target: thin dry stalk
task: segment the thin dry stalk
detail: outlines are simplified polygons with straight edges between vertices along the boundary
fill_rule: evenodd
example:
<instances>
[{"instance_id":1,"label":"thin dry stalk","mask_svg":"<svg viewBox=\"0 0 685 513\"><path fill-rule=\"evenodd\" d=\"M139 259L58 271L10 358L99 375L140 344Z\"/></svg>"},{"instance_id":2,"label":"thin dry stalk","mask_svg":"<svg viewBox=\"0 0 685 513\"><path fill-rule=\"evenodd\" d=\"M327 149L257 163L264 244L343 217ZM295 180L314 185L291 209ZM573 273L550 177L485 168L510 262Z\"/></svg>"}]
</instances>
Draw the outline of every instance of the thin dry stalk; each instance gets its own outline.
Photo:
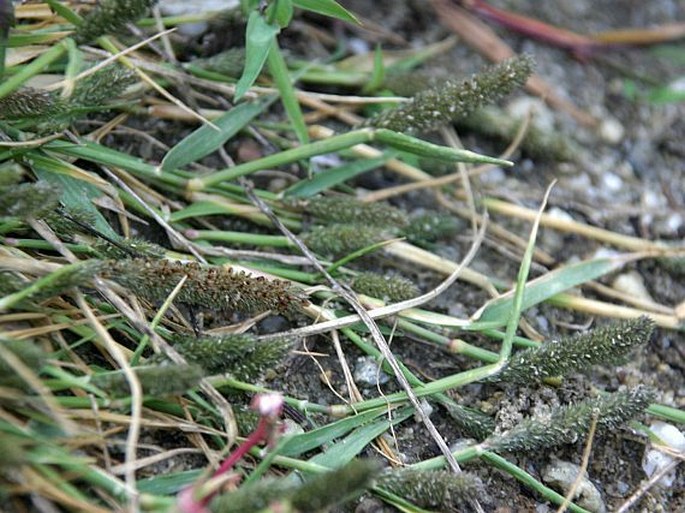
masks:
<instances>
[{"instance_id":1,"label":"thin dry stalk","mask_svg":"<svg viewBox=\"0 0 685 513\"><path fill-rule=\"evenodd\" d=\"M583 454L581 465L577 476L556 513L564 513L574 498L579 487L582 482L589 463L594 438L597 425L598 416L596 412L593 416Z\"/></svg>"},{"instance_id":2,"label":"thin dry stalk","mask_svg":"<svg viewBox=\"0 0 685 513\"><path fill-rule=\"evenodd\" d=\"M139 494L137 490L136 469L137 448L140 435L143 394L142 387L126 356L118 344L114 341L105 327L99 322L82 294L78 291L73 294L77 304L86 317L111 356L115 360L125 377L131 392L131 421L128 432L125 452L124 475L129 502L128 506L131 513L135 513L138 509Z\"/></svg>"},{"instance_id":3,"label":"thin dry stalk","mask_svg":"<svg viewBox=\"0 0 685 513\"><path fill-rule=\"evenodd\" d=\"M674 459L674 460L654 474L650 479L639 487L616 511L616 513L625 513L635 506L640 499L665 476L674 470L682 461L682 459Z\"/></svg>"}]
</instances>

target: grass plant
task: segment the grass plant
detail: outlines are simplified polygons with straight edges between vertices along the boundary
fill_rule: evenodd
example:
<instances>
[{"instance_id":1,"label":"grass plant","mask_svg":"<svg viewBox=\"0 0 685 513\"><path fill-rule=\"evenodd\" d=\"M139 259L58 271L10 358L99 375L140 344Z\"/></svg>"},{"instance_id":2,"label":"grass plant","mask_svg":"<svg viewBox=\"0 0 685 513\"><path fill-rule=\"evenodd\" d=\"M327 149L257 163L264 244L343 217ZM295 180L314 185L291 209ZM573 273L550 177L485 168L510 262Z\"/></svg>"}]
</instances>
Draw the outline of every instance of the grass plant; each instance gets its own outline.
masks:
<instances>
[{"instance_id":1,"label":"grass plant","mask_svg":"<svg viewBox=\"0 0 685 513\"><path fill-rule=\"evenodd\" d=\"M0 14L17 19L12 29L0 22L0 452L0 492L11 511L46 505L44 510L187 512L323 512L368 492L406 512L478 510L482 494L497 494L459 466L477 459L520 480L525 488L558 505L565 498L507 459L510 454L529 455L586 437L594 418L599 429L621 429L644 413L681 424L685 413L656 401L657 393L642 386L616 390L563 405L546 418L530 418L508 432L499 432L493 414L456 399L469 383L491 392L495 387L546 386L595 364L609 371L647 344L654 328L684 329L675 307L663 305L630 306L568 294L641 259L682 259L683 248L554 218L544 213L551 188L536 210L490 196L479 203L488 211L533 223L516 278L498 279L469 268L486 236L498 237L484 213L473 231L445 210L416 213L396 204L365 201L358 180L384 166L397 178L419 184L434 177L416 165L425 157L454 165L512 167L512 161L455 147L427 136L432 129L466 116L520 87L534 69L531 57L522 56L466 79L460 77L408 99L379 96L390 68L411 70L435 51L417 51L401 56L376 50L371 69L350 74L360 95L316 91L314 84L338 87L345 70L339 55L306 68L284 49L293 19L304 12L356 24L356 17L333 0L244 1L232 17L243 22L245 49L227 63L215 56L179 63L153 43L128 51L160 26L177 26L211 16L157 16L153 1L106 0L96 5L48 0L46 8L0 1ZM341 373L350 374L344 353L353 351L371 358L400 384L385 392L362 395L350 375L345 387L350 396L318 401L297 388L293 352L319 358L301 340L335 341ZM477 440L441 456L409 462L407 469L382 471L366 458L373 447L395 464L396 452L383 438L417 414L431 433L425 443L446 445L427 414L416 409L420 398L444 410L459 433ZM540 226L601 241L631 253L562 265L531 278ZM621 320L577 336L542 342L520 328L527 310L542 304ZM419 374L389 342L394 336L418 341L469 364L433 380ZM302 433L281 434L281 408L250 423L237 419L254 395L275 393L306 429ZM439 312L432 301L452 286L487 297L462 316ZM470 246L459 263L438 255L438 243L456 245L459 236L469 237ZM445 280L435 288L408 278L427 273ZM39 85L33 78L48 74L54 86ZM337 115L334 130L318 120ZM329 157L334 164L314 172ZM455 181L440 186L454 193ZM312 373L301 382L319 381Z\"/></svg>"}]
</instances>

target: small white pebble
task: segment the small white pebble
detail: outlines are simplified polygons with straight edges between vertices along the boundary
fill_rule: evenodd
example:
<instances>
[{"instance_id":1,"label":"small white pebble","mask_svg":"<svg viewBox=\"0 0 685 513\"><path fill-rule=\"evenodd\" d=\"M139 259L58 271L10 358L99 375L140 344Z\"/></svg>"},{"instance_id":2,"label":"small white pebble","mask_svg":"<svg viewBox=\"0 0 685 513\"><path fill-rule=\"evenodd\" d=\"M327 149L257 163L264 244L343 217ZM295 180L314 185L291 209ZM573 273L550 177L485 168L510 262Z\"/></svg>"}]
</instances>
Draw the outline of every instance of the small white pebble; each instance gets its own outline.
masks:
<instances>
[{"instance_id":1,"label":"small white pebble","mask_svg":"<svg viewBox=\"0 0 685 513\"><path fill-rule=\"evenodd\" d=\"M552 217L556 219L567 221L572 221L574 220L572 216L564 210L558 207L553 207L548 210L547 214Z\"/></svg>"},{"instance_id":2,"label":"small white pebble","mask_svg":"<svg viewBox=\"0 0 685 513\"><path fill-rule=\"evenodd\" d=\"M607 117L603 120L598 128L598 135L603 141L609 144L615 145L619 143L623 140L625 134L625 130L622 124L616 119Z\"/></svg>"},{"instance_id":3,"label":"small white pebble","mask_svg":"<svg viewBox=\"0 0 685 513\"><path fill-rule=\"evenodd\" d=\"M511 101L506 107L507 113L514 118L523 119L527 116L529 112L533 115L533 122L535 127L542 130L552 130L554 127L554 114L544 102L538 98L523 96Z\"/></svg>"},{"instance_id":4,"label":"small white pebble","mask_svg":"<svg viewBox=\"0 0 685 513\"><path fill-rule=\"evenodd\" d=\"M375 358L368 356L363 357L359 357L355 365L353 376L354 379L357 384L364 387L369 387L376 386L377 384L384 384L389 381L389 377L386 373L379 369L379 365Z\"/></svg>"},{"instance_id":5,"label":"small white pebble","mask_svg":"<svg viewBox=\"0 0 685 513\"><path fill-rule=\"evenodd\" d=\"M542 475L543 482L565 494L569 491L574 484L581 470L579 466L573 463L557 459L553 459L543 470ZM578 505L586 509L595 513L606 513L606 507L599 491L588 477L587 472L583 472L583 476L580 483L577 487L574 499Z\"/></svg>"},{"instance_id":6,"label":"small white pebble","mask_svg":"<svg viewBox=\"0 0 685 513\"><path fill-rule=\"evenodd\" d=\"M350 52L356 55L361 55L368 54L371 50L368 42L360 38L352 37L347 40L347 45Z\"/></svg>"},{"instance_id":7,"label":"small white pebble","mask_svg":"<svg viewBox=\"0 0 685 513\"><path fill-rule=\"evenodd\" d=\"M650 429L668 449L682 454L685 450L685 435L672 424L661 422L654 422L650 427ZM656 473L670 465L675 459L674 457L661 450L657 447L649 446L646 450L643 458L642 465L643 470L648 477L652 477ZM674 469L660 479L657 484L665 488L671 487L675 481L676 475L676 470Z\"/></svg>"},{"instance_id":8,"label":"small white pebble","mask_svg":"<svg viewBox=\"0 0 685 513\"><path fill-rule=\"evenodd\" d=\"M632 297L638 298L645 301L654 302L647 288L641 275L636 271L631 271L618 275L613 281L612 286L614 289Z\"/></svg>"},{"instance_id":9,"label":"small white pebble","mask_svg":"<svg viewBox=\"0 0 685 513\"><path fill-rule=\"evenodd\" d=\"M623 186L623 180L617 175L613 173L609 172L604 172L602 175L602 185L607 191L612 192L616 192L620 191Z\"/></svg>"}]
</instances>

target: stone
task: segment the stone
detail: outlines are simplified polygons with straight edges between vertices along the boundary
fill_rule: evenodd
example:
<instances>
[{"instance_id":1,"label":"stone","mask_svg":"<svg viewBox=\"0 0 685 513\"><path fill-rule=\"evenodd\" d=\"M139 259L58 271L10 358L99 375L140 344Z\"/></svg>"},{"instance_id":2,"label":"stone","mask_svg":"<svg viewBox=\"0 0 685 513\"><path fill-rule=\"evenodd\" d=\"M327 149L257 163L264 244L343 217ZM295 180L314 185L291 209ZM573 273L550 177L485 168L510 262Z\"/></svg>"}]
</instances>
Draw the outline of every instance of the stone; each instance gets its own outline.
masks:
<instances>
[{"instance_id":1,"label":"stone","mask_svg":"<svg viewBox=\"0 0 685 513\"><path fill-rule=\"evenodd\" d=\"M581 470L580 466L570 462L555 459L544 468L542 475L542 480L547 484L558 491L565 496L574 484ZM606 508L600 492L588 478L587 472L583 472L583 476L576 490L574 500L578 505L594 513L606 513Z\"/></svg>"}]
</instances>

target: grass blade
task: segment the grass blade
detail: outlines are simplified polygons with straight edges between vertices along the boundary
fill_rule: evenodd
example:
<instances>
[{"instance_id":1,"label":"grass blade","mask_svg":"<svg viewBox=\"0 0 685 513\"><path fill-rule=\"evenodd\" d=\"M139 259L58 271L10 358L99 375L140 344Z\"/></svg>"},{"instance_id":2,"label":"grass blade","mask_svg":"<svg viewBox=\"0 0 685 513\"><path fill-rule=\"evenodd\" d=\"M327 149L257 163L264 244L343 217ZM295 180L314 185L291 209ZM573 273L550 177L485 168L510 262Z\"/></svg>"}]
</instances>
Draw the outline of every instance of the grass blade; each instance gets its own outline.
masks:
<instances>
[{"instance_id":1,"label":"grass blade","mask_svg":"<svg viewBox=\"0 0 685 513\"><path fill-rule=\"evenodd\" d=\"M324 453L315 456L308 461L314 463L330 468L337 468L349 462L355 457L376 438L386 431L391 425L395 425L405 420L411 416L414 408L406 407L393 413L392 421L385 419L380 420L368 425L357 428L349 435L344 439L334 445Z\"/></svg>"},{"instance_id":2,"label":"grass blade","mask_svg":"<svg viewBox=\"0 0 685 513\"><path fill-rule=\"evenodd\" d=\"M294 457L332 441L334 439L344 435L353 429L358 428L380 415L387 413L387 409L382 409L372 410L353 416L345 418L324 426L290 438L284 446L279 452L281 455Z\"/></svg>"},{"instance_id":3,"label":"grass blade","mask_svg":"<svg viewBox=\"0 0 685 513\"><path fill-rule=\"evenodd\" d=\"M635 259L631 254L618 257L599 258L562 267L533 280L526 284L522 306L523 310L531 307L569 289L600 277L621 268L626 263ZM506 324L509 313L511 311L514 299L513 290L486 303L479 311L474 314L473 319L483 322L494 322L502 325Z\"/></svg>"},{"instance_id":4,"label":"grass blade","mask_svg":"<svg viewBox=\"0 0 685 513\"><path fill-rule=\"evenodd\" d=\"M297 7L326 16L357 24L360 24L359 20L349 11L333 0L293 0L293 4Z\"/></svg>"},{"instance_id":5,"label":"grass blade","mask_svg":"<svg viewBox=\"0 0 685 513\"><path fill-rule=\"evenodd\" d=\"M321 192L332 188L352 178L381 166L390 159L396 157L399 153L393 150L382 153L384 154L380 157L364 160L353 161L347 164L319 172L310 179L300 180L286 190L284 193L285 197L305 198L313 196Z\"/></svg>"},{"instance_id":6,"label":"grass blade","mask_svg":"<svg viewBox=\"0 0 685 513\"><path fill-rule=\"evenodd\" d=\"M267 59L267 64L271 75L280 93L282 102L289 119L300 143L303 144L309 142L308 130L291 80L287 65L279 47L277 39L274 37Z\"/></svg>"},{"instance_id":7,"label":"grass blade","mask_svg":"<svg viewBox=\"0 0 685 513\"><path fill-rule=\"evenodd\" d=\"M252 11L249 16L246 31L246 49L245 66L243 73L236 86L235 95L235 101L239 100L255 82L265 63L269 52L272 45L275 40L275 36L280 32L280 28L276 25L270 25L258 11Z\"/></svg>"},{"instance_id":8,"label":"grass blade","mask_svg":"<svg viewBox=\"0 0 685 513\"><path fill-rule=\"evenodd\" d=\"M161 172L181 168L210 154L218 149L267 108L275 99L271 97L264 100L253 102L243 103L234 107L223 115L212 121L221 130L217 131L209 125L204 125L197 129L171 148L162 161L161 166Z\"/></svg>"}]
</instances>

